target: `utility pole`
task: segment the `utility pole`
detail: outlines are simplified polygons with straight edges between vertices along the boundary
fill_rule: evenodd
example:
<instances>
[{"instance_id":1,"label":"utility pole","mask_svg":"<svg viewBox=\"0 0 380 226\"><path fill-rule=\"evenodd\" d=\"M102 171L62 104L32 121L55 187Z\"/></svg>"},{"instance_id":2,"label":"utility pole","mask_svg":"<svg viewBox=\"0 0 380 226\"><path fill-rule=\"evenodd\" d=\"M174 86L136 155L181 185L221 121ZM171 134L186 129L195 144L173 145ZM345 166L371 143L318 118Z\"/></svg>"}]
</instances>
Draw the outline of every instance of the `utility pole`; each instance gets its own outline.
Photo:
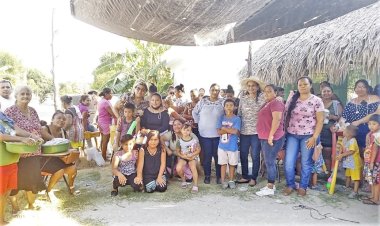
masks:
<instances>
[{"instance_id":1,"label":"utility pole","mask_svg":"<svg viewBox=\"0 0 380 226\"><path fill-rule=\"evenodd\" d=\"M247 66L247 74L248 76L246 77L251 77L252 75L252 53L251 46L251 42L249 42L249 49L248 53Z\"/></svg>"},{"instance_id":2,"label":"utility pole","mask_svg":"<svg viewBox=\"0 0 380 226\"><path fill-rule=\"evenodd\" d=\"M51 70L53 85L53 96L54 106L55 112L57 109L57 90L55 74L55 62L54 45L54 37L55 33L54 26L54 13L55 9L53 7L52 11L51 28L52 35L51 44L51 51L52 57L51 55L52 61L52 66Z\"/></svg>"}]
</instances>

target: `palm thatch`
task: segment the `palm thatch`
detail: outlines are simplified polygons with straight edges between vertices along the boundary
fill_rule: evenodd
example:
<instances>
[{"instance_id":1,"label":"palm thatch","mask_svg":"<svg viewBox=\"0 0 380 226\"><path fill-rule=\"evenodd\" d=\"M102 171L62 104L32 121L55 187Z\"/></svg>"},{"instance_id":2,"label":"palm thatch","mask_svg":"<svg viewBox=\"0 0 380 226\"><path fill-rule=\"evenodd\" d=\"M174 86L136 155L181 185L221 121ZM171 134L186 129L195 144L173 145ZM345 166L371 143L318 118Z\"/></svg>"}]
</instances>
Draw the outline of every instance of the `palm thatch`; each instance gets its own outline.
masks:
<instances>
[{"instance_id":1,"label":"palm thatch","mask_svg":"<svg viewBox=\"0 0 380 226\"><path fill-rule=\"evenodd\" d=\"M370 6L355 11L326 23L311 27L284 35L270 40L264 45L253 55L251 63L252 75L256 76L268 83L272 83L281 85L294 83L298 77L305 75L312 77L318 75L318 73L325 73L329 81L338 84L344 80L350 69L357 68L362 68L362 72L363 76L380 75L380 1ZM248 65L240 71L240 77L247 77L248 73Z\"/></svg>"}]
</instances>

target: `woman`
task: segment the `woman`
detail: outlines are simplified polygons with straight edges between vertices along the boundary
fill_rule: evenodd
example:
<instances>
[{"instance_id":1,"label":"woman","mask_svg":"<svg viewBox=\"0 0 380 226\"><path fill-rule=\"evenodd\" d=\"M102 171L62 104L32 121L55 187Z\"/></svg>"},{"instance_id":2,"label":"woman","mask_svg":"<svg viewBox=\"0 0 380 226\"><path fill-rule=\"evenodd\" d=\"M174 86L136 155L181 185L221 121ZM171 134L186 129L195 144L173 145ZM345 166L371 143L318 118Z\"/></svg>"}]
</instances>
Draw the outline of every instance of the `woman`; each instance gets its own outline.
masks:
<instances>
[{"instance_id":1,"label":"woman","mask_svg":"<svg viewBox=\"0 0 380 226\"><path fill-rule=\"evenodd\" d=\"M286 104L286 112L285 129L287 127L285 165L285 171L287 186L284 191L284 195L290 195L296 187L295 184L295 168L299 150L301 153L301 174L300 185L298 191L298 196L305 196L307 187L309 183L313 165L312 157L317 140L323 127L324 113L324 107L321 99L311 93L312 81L309 77L300 77L297 81L299 91L292 95Z\"/></svg>"},{"instance_id":2,"label":"woman","mask_svg":"<svg viewBox=\"0 0 380 226\"><path fill-rule=\"evenodd\" d=\"M260 151L261 149L256 127L257 121L257 116L260 108L265 102L264 94L262 95L263 86L261 81L254 77L250 77L242 81L241 85L242 89L246 91L244 95L241 97L238 109L238 114L241 118L242 122L240 140L240 155L242 174L242 178L236 182L241 183L249 183L250 186L255 186L257 182L258 173L260 168ZM252 175L248 175L248 155L250 149L252 150L251 154L252 162Z\"/></svg>"},{"instance_id":3,"label":"woman","mask_svg":"<svg viewBox=\"0 0 380 226\"><path fill-rule=\"evenodd\" d=\"M40 139L40 138L32 134L21 129L15 125L13 120L8 117L2 112L0 110L0 159L4 159L11 158L16 155L16 157L19 155L11 153L5 150L5 145L2 141L16 142L20 142L31 145ZM7 204L7 199L9 192L13 189L17 189L17 176L18 166L17 162L6 162L0 164L0 225L7 224L5 220L5 208Z\"/></svg>"},{"instance_id":4,"label":"woman","mask_svg":"<svg viewBox=\"0 0 380 226\"><path fill-rule=\"evenodd\" d=\"M272 84L266 86L264 90L265 104L260 110L258 114L257 128L258 136L260 140L265 162L266 167L267 171L267 177L268 181L267 186L261 189L255 193L259 196L273 195L276 189L275 185L274 185L277 173L276 170L276 161L277 155L283 145L285 137L283 117L283 114L285 110L285 106L282 101L276 99L276 87Z\"/></svg>"},{"instance_id":5,"label":"woman","mask_svg":"<svg viewBox=\"0 0 380 226\"><path fill-rule=\"evenodd\" d=\"M199 101L193 110L192 113L195 123L198 123L200 138L201 149L204 154L204 160L202 164L204 168L205 175L204 184L210 184L211 168L212 158L214 158L215 167L216 171L216 183L221 185L221 176L220 165L218 165L218 154L217 154L219 142L219 136L217 130L218 119L224 114L223 103L223 99L219 98L220 86L214 83L210 87L210 97L205 97Z\"/></svg>"},{"instance_id":6,"label":"woman","mask_svg":"<svg viewBox=\"0 0 380 226\"><path fill-rule=\"evenodd\" d=\"M192 114L192 112L196 105L199 101L199 94L197 89L194 89L190 91L191 102L187 103L183 112L183 116L187 121L187 122L191 124L193 133L198 136L199 136L198 126L194 121Z\"/></svg>"},{"instance_id":7,"label":"woman","mask_svg":"<svg viewBox=\"0 0 380 226\"><path fill-rule=\"evenodd\" d=\"M110 101L112 98L112 90L109 88L104 88L102 92L98 95L103 98L99 101L98 108L99 115L98 118L98 124L101 135L101 146L102 156L105 161L108 159L106 157L107 153L107 149L108 143L110 139L110 127L112 124L112 120L113 118L116 122L116 116L112 109L112 105L111 105Z\"/></svg>"},{"instance_id":8,"label":"woman","mask_svg":"<svg viewBox=\"0 0 380 226\"><path fill-rule=\"evenodd\" d=\"M323 126L320 137L321 143L323 147L322 153L324 161L326 165L326 167L330 172L331 168L332 140L332 136L331 127L333 127L336 122L338 122L342 114L343 108L341 104L338 100L333 100L334 94L332 88L329 86L324 86L321 91L322 100L324 105L325 111L325 118Z\"/></svg>"},{"instance_id":9,"label":"woman","mask_svg":"<svg viewBox=\"0 0 380 226\"><path fill-rule=\"evenodd\" d=\"M160 136L158 131L149 131L147 135L147 140L146 144L140 150L138 156L137 171L137 175L134 180L135 184L143 184L145 187L145 191L149 193L156 191L163 192L167 190L167 184L165 175L166 159L166 151L164 145L161 144L160 140Z\"/></svg>"},{"instance_id":10,"label":"woman","mask_svg":"<svg viewBox=\"0 0 380 226\"><path fill-rule=\"evenodd\" d=\"M170 133L166 133L162 136L161 137L161 142L166 145L167 160L167 163L172 163L170 162L174 160L173 164L170 167L172 167L171 170L174 170L176 166L176 160L177 152L176 154L177 142L181 136L181 130L184 124L179 120L175 119L173 123L173 126ZM186 164L185 169L185 177L188 179L192 179L192 175L189 167ZM196 135L192 133L191 136L198 141L198 139ZM170 166L168 164L167 166L168 168Z\"/></svg>"},{"instance_id":11,"label":"woman","mask_svg":"<svg viewBox=\"0 0 380 226\"><path fill-rule=\"evenodd\" d=\"M84 128L82 122L83 118L81 113L78 107L72 105L72 99L73 98L66 95L59 98L61 99L62 107L65 111L66 123L64 128L67 133L68 136L72 147L74 148L78 148L82 146L82 144L84 136Z\"/></svg>"},{"instance_id":12,"label":"woman","mask_svg":"<svg viewBox=\"0 0 380 226\"><path fill-rule=\"evenodd\" d=\"M89 131L92 132L96 131L95 127L92 125L91 124L89 120L90 116L89 105L90 107L91 101L90 96L85 94L81 96L79 105L78 106L79 109L82 116L82 124L85 131Z\"/></svg>"},{"instance_id":13,"label":"woman","mask_svg":"<svg viewBox=\"0 0 380 226\"><path fill-rule=\"evenodd\" d=\"M74 194L74 181L77 174L77 170L75 164L76 163L65 164L60 158L56 157L42 157L41 164L41 171L46 172L53 175L50 178L48 186L46 192L50 192L58 180L62 178L64 174L68 174L68 182L71 194ZM43 134L43 139L46 141L51 140L55 138L64 138L68 139L66 132L63 128L64 128L66 119L63 112L58 110L53 114L51 124L44 127L42 127Z\"/></svg>"},{"instance_id":14,"label":"woman","mask_svg":"<svg viewBox=\"0 0 380 226\"><path fill-rule=\"evenodd\" d=\"M123 95L119 101L115 104L114 109L115 114L117 118L123 116L123 108L124 104L129 103L131 103L135 105L135 110L137 115L140 116L142 115L144 110L149 106L149 101L144 100L144 97L148 89L147 85L145 82L141 81L137 80L139 81L136 81L133 87L133 90L131 95L127 94L127 93Z\"/></svg>"},{"instance_id":15,"label":"woman","mask_svg":"<svg viewBox=\"0 0 380 226\"><path fill-rule=\"evenodd\" d=\"M199 91L199 99L202 99L205 95L205 89L204 88L200 88Z\"/></svg>"},{"instance_id":16,"label":"woman","mask_svg":"<svg viewBox=\"0 0 380 226\"><path fill-rule=\"evenodd\" d=\"M358 129L356 137L358 145L360 149L360 154L363 159L363 151L365 147L365 141L366 135L369 131L368 124L369 118L377 111L378 115L380 113L379 110L380 109L379 104L380 98L375 95L371 95L371 88L369 85L367 80L362 79L355 82L354 90L357 95L357 97L348 102L344 109L342 116L347 122L352 124L358 127Z\"/></svg>"},{"instance_id":17,"label":"woman","mask_svg":"<svg viewBox=\"0 0 380 226\"><path fill-rule=\"evenodd\" d=\"M161 97L158 93L154 93L156 94L153 94L150 100L150 106L144 110L143 117L142 115L141 122L141 128L146 129L159 131L161 134L169 130L169 117L168 112L163 106Z\"/></svg>"},{"instance_id":18,"label":"woman","mask_svg":"<svg viewBox=\"0 0 380 226\"><path fill-rule=\"evenodd\" d=\"M39 208L34 206L36 195L39 191L45 190L45 186L42 180L40 166L40 160L41 150L39 150L32 154L22 154L18 164L18 183L17 190L12 190L10 195L11 197L13 212L17 212L19 208L17 203L16 196L19 190L25 190L28 202L28 208L31 209ZM9 117L14 120L16 126L32 134L37 138L41 137L42 132L38 115L35 109L28 106L32 97L32 90L27 86L21 86L16 88L15 93L16 103L5 111L5 114Z\"/></svg>"},{"instance_id":19,"label":"woman","mask_svg":"<svg viewBox=\"0 0 380 226\"><path fill-rule=\"evenodd\" d=\"M187 101L185 97L185 94L184 85L182 84L175 86L175 97L174 102L172 107L178 114L182 114L185 108Z\"/></svg>"}]
</instances>

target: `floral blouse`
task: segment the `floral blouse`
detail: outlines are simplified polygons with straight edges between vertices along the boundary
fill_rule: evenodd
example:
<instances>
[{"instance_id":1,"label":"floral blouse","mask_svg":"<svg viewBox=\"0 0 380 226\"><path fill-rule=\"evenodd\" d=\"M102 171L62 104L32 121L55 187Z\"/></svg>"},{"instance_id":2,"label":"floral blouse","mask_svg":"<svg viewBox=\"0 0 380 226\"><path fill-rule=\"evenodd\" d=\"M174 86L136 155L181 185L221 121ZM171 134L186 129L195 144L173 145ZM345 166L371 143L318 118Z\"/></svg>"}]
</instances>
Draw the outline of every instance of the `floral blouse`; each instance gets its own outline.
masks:
<instances>
[{"instance_id":1,"label":"floral blouse","mask_svg":"<svg viewBox=\"0 0 380 226\"><path fill-rule=\"evenodd\" d=\"M265 103L264 95L260 94L258 98L257 102L255 98L251 98L247 95L243 96L240 100L238 110L238 116L240 116L242 121L240 133L244 135L252 135L257 134L257 130L256 128L258 116L258 113L261 108Z\"/></svg>"}]
</instances>

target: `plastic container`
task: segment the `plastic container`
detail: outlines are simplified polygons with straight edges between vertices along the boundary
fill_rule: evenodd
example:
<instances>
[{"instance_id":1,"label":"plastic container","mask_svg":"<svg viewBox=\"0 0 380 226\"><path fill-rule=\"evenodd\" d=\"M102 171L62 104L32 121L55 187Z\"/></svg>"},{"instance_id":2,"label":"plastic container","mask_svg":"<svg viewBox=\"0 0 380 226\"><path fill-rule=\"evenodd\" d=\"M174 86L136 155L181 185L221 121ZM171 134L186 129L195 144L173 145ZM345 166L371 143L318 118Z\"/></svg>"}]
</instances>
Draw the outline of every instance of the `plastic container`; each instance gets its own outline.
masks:
<instances>
[{"instance_id":1,"label":"plastic container","mask_svg":"<svg viewBox=\"0 0 380 226\"><path fill-rule=\"evenodd\" d=\"M11 153L6 150L6 146L4 142L0 142L0 166L11 165L9 164L17 163L19 161L20 155L18 154Z\"/></svg>"},{"instance_id":2,"label":"plastic container","mask_svg":"<svg viewBox=\"0 0 380 226\"><path fill-rule=\"evenodd\" d=\"M53 154L58 153L67 152L69 148L69 143L62 143L64 144L50 145L42 145L42 153L45 154Z\"/></svg>"},{"instance_id":3,"label":"plastic container","mask_svg":"<svg viewBox=\"0 0 380 226\"><path fill-rule=\"evenodd\" d=\"M39 150L40 144L30 145L25 144L20 142L4 142L6 147L6 150L11 153L20 154L34 153L38 151Z\"/></svg>"}]
</instances>

